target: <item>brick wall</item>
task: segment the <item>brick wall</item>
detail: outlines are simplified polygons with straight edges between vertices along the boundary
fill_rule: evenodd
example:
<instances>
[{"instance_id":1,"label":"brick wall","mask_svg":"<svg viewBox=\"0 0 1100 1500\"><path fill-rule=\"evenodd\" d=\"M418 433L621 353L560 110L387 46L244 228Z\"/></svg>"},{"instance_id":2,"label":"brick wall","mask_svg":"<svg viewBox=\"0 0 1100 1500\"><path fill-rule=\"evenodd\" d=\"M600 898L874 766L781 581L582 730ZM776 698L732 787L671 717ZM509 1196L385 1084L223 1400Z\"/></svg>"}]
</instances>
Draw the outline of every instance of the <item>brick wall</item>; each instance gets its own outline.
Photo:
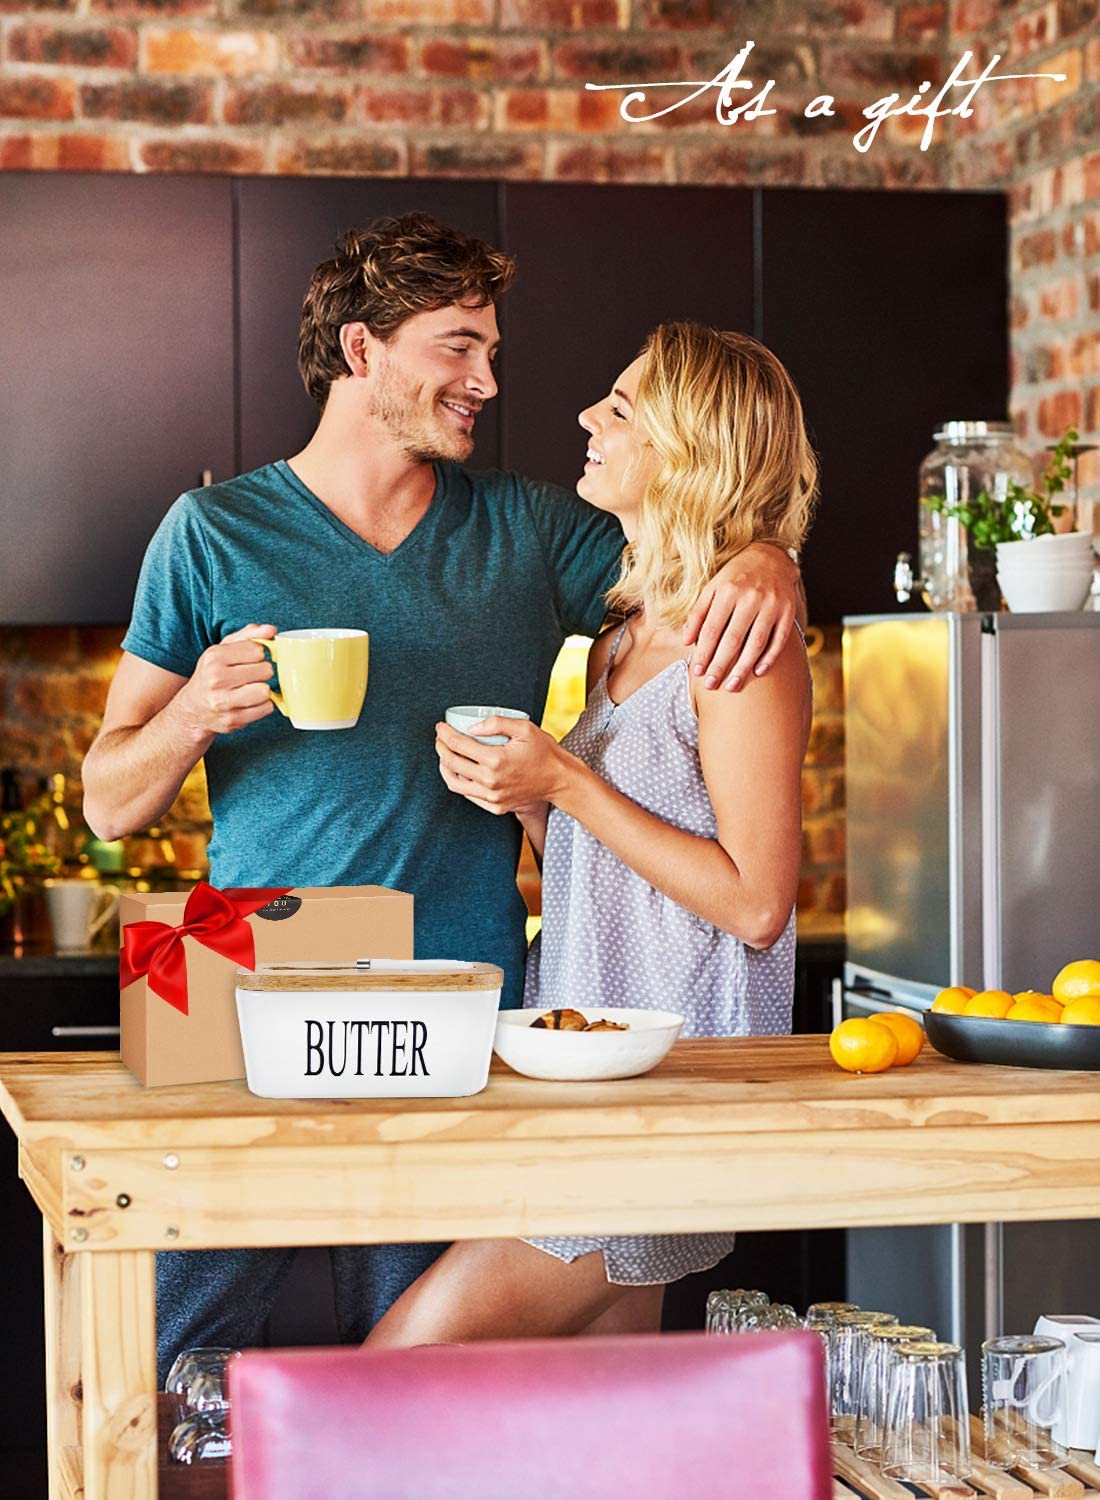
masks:
<instances>
[{"instance_id":1,"label":"brick wall","mask_svg":"<svg viewBox=\"0 0 1100 1500\"><path fill-rule=\"evenodd\" d=\"M1003 56L998 72L1066 74L1063 86L1030 79L979 95L973 119L959 122L950 162L950 181L957 187L1002 187L1009 192L1011 227L1012 414L1024 443L1035 452L1073 423L1087 440L1100 441L1100 0L1034 0L1030 3L999 3L995 0L953 0L950 19L952 52L971 47L982 65L996 52ZM1100 453L1081 457L1082 499L1100 501Z\"/></svg>"},{"instance_id":2,"label":"brick wall","mask_svg":"<svg viewBox=\"0 0 1100 1500\"><path fill-rule=\"evenodd\" d=\"M851 149L850 138L861 107L878 95L940 76L947 6L886 0L535 0L0 0L0 167L525 178L933 186L945 181L943 147L922 155L911 148L912 131L896 130L864 158ZM711 96L645 127L625 125L618 115L619 94L584 92L582 83L711 78L749 38L758 43L747 76L777 82L778 115L739 127L718 127ZM805 121L800 111L823 88L837 95L837 117Z\"/></svg>"},{"instance_id":3,"label":"brick wall","mask_svg":"<svg viewBox=\"0 0 1100 1500\"><path fill-rule=\"evenodd\" d=\"M119 647L124 627L0 627L0 765L18 768L27 798L34 794L38 782L58 772L65 774L70 815L79 809L81 763L99 728L110 681L121 654ZM181 872L205 871L210 822L204 771L200 765L187 779L164 824L126 840L126 866L138 869L173 866ZM74 839L87 832L74 823Z\"/></svg>"}]
</instances>

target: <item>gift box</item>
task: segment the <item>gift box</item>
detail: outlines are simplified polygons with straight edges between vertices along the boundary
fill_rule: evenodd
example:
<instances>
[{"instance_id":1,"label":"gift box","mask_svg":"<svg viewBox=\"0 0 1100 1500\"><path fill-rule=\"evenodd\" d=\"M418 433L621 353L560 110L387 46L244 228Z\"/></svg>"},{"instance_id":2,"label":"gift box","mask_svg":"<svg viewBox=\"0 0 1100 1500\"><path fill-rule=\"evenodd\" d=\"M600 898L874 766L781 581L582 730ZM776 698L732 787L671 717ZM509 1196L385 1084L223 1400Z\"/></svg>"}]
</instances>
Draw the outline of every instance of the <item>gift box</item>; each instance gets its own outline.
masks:
<instances>
[{"instance_id":1,"label":"gift box","mask_svg":"<svg viewBox=\"0 0 1100 1500\"><path fill-rule=\"evenodd\" d=\"M261 964L313 961L352 961L366 957L411 958L413 954L413 896L376 886L219 891L201 881L191 892L126 893L120 901L120 1015L122 1059L145 1086L241 1079L246 1073L236 1007L237 969Z\"/></svg>"}]
</instances>

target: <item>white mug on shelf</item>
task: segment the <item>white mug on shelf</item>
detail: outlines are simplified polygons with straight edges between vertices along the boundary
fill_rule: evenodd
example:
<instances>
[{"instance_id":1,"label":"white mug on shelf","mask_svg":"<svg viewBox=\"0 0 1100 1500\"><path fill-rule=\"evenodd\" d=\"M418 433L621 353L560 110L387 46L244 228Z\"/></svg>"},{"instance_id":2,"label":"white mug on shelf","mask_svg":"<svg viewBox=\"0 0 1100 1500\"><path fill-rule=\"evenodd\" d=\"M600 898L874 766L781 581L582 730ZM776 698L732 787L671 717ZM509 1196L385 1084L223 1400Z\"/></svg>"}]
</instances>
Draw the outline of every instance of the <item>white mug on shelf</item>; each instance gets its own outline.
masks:
<instances>
[{"instance_id":1,"label":"white mug on shelf","mask_svg":"<svg viewBox=\"0 0 1100 1500\"><path fill-rule=\"evenodd\" d=\"M1053 1438L1065 1446L1092 1451L1100 1450L1100 1319L1086 1315L1045 1315L1037 1321L1034 1332L1062 1339L1066 1346L1066 1394L1063 1408L1053 1428Z\"/></svg>"},{"instance_id":2,"label":"white mug on shelf","mask_svg":"<svg viewBox=\"0 0 1100 1500\"><path fill-rule=\"evenodd\" d=\"M67 954L87 952L94 937L117 911L120 893L117 887L81 879L59 880L46 881L45 892L55 951Z\"/></svg>"}]
</instances>

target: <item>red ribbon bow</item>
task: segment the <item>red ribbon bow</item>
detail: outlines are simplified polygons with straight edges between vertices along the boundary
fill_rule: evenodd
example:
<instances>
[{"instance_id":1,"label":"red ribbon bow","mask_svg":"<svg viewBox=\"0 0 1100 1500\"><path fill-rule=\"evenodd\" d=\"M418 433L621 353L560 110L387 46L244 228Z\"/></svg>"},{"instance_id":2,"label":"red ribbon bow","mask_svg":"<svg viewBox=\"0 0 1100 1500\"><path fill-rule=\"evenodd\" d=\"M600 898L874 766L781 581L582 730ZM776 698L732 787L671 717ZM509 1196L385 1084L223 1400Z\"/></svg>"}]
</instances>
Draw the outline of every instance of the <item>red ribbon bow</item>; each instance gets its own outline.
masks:
<instances>
[{"instance_id":1,"label":"red ribbon bow","mask_svg":"<svg viewBox=\"0 0 1100 1500\"><path fill-rule=\"evenodd\" d=\"M120 990L146 975L150 989L186 1016L188 1012L188 992L184 939L189 935L204 946L250 969L255 965L254 933L245 918L293 888L218 890L202 880L193 889L186 902L183 922L177 927L150 920L131 923L124 927L120 955Z\"/></svg>"}]
</instances>

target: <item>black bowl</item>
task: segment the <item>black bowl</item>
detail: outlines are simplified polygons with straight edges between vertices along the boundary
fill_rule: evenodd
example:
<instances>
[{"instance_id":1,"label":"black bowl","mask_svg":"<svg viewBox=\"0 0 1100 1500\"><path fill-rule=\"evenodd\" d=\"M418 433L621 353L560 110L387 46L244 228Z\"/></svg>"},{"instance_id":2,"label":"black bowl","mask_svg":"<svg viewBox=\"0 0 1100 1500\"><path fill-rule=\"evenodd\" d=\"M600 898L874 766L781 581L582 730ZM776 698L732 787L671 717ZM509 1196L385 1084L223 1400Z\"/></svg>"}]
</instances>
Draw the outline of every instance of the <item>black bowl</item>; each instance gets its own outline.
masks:
<instances>
[{"instance_id":1,"label":"black bowl","mask_svg":"<svg viewBox=\"0 0 1100 1500\"><path fill-rule=\"evenodd\" d=\"M1100 1071L1100 1026L1017 1021L985 1017L969 1017L951 1013L927 1011L922 1018L931 1045L945 1057L964 1062L1078 1071Z\"/></svg>"}]
</instances>

